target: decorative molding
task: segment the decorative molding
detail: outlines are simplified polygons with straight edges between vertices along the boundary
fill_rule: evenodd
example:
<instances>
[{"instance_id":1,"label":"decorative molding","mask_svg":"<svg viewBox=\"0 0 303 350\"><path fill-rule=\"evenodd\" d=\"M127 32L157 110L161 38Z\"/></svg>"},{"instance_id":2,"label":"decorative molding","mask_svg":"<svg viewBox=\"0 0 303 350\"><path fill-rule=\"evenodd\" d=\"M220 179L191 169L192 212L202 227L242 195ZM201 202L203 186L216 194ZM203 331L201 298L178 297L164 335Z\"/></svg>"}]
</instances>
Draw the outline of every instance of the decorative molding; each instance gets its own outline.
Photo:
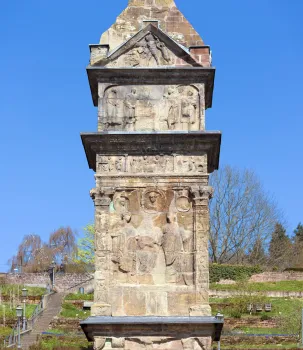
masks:
<instances>
[{"instance_id":1,"label":"decorative molding","mask_svg":"<svg viewBox=\"0 0 303 350\"><path fill-rule=\"evenodd\" d=\"M221 139L221 132L189 132L143 133L131 132L127 133L113 132L104 132L102 133L85 133L81 134L82 141L86 154L88 162L90 168L96 171L96 162L98 154L105 156L111 157L115 156L120 157L127 155L134 156L142 156L146 155L150 156L179 154L180 155L200 156L207 153L207 172L211 173L218 168Z\"/></svg>"}]
</instances>

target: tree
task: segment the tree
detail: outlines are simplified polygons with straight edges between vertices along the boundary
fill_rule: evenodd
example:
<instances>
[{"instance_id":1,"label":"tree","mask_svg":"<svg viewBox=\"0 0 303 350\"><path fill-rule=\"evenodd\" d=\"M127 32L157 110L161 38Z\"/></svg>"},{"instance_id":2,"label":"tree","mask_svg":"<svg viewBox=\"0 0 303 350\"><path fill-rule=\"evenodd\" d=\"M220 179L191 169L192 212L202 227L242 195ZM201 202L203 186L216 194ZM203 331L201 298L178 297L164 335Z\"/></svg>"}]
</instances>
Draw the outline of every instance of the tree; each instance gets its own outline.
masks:
<instances>
[{"instance_id":1,"label":"tree","mask_svg":"<svg viewBox=\"0 0 303 350\"><path fill-rule=\"evenodd\" d=\"M17 255L12 258L11 263L11 270L17 269L23 272L32 272L33 269L35 269L35 258L39 250L42 246L42 241L39 235L33 234L28 234L30 235L25 235L23 239L18 248Z\"/></svg>"},{"instance_id":2,"label":"tree","mask_svg":"<svg viewBox=\"0 0 303 350\"><path fill-rule=\"evenodd\" d=\"M93 265L95 260L95 226L92 224L88 224L84 229L85 234L83 238L79 239L78 243L77 252L77 256L75 260L76 263L80 264Z\"/></svg>"},{"instance_id":3,"label":"tree","mask_svg":"<svg viewBox=\"0 0 303 350\"><path fill-rule=\"evenodd\" d=\"M77 248L76 243L76 233L69 227L62 227L50 234L49 242L49 246L52 250L54 259L57 264L66 263L75 256Z\"/></svg>"},{"instance_id":4,"label":"tree","mask_svg":"<svg viewBox=\"0 0 303 350\"><path fill-rule=\"evenodd\" d=\"M289 253L292 246L289 238L286 233L286 230L281 223L276 223L271 239L269 247L269 252L270 264L277 267L281 268L285 268L287 263L288 265L290 260L285 258L289 255Z\"/></svg>"},{"instance_id":5,"label":"tree","mask_svg":"<svg viewBox=\"0 0 303 350\"><path fill-rule=\"evenodd\" d=\"M262 265L266 263L267 258L265 252L263 241L261 237L259 236L258 236L251 250L250 250L248 258L248 262L252 265Z\"/></svg>"},{"instance_id":6,"label":"tree","mask_svg":"<svg viewBox=\"0 0 303 350\"><path fill-rule=\"evenodd\" d=\"M210 203L210 217L211 221L210 230L210 257L213 263L225 263L233 261L235 263L242 263L246 258L248 253L254 246L258 239L262 241L264 246L268 245L268 239L280 214L274 201L264 190L258 178L254 172L250 170L239 170L226 165L225 167L211 175L210 183L214 188L215 192L214 197Z\"/></svg>"},{"instance_id":7,"label":"tree","mask_svg":"<svg viewBox=\"0 0 303 350\"><path fill-rule=\"evenodd\" d=\"M303 241L303 225L300 223L302 222L300 222L295 230L294 229L295 239L297 239L299 241Z\"/></svg>"},{"instance_id":8,"label":"tree","mask_svg":"<svg viewBox=\"0 0 303 350\"><path fill-rule=\"evenodd\" d=\"M295 236L294 237L293 242L293 246L292 263L294 267L302 267L303 265L303 226L300 222L297 227L294 231Z\"/></svg>"}]
</instances>

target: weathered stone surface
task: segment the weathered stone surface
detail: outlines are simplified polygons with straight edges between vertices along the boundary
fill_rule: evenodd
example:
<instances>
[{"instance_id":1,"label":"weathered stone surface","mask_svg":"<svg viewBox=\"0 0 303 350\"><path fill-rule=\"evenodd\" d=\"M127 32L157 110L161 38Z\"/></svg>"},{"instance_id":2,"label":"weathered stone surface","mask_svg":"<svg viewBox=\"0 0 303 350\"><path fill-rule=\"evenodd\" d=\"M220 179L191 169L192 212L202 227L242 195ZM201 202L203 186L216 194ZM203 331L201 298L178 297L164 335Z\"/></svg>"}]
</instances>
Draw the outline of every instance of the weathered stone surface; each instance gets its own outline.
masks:
<instances>
[{"instance_id":1,"label":"weathered stone surface","mask_svg":"<svg viewBox=\"0 0 303 350\"><path fill-rule=\"evenodd\" d=\"M90 192L95 205L96 247L95 301L92 312L96 316L185 316L190 317L211 315L208 294L209 283L208 258L209 213L208 203L213 191L208 185L209 173L218 168L221 133L205 132L205 110L211 106L214 72L211 63L210 50L176 7L173 0L130 0L127 8L118 18L116 23L102 36L100 44L91 46L91 58L88 74L94 102L98 107L98 133L81 135L90 167L96 171L96 188ZM96 347L107 349L122 349L195 350L210 349L209 330L182 324L139 325L108 325L109 329L103 329L97 334L106 336L110 330L110 336L96 340Z\"/></svg>"},{"instance_id":2,"label":"weathered stone surface","mask_svg":"<svg viewBox=\"0 0 303 350\"><path fill-rule=\"evenodd\" d=\"M148 85L142 86L99 86L99 131L164 131L168 130L175 131L193 131L204 130L205 126L205 113L204 84L193 85L183 86L185 85L152 86ZM123 169L123 158L117 164L121 172Z\"/></svg>"},{"instance_id":3,"label":"weathered stone surface","mask_svg":"<svg viewBox=\"0 0 303 350\"><path fill-rule=\"evenodd\" d=\"M135 34L141 29L142 23L145 20L155 19L159 21L160 28L179 43L187 47L194 46L203 46L204 44L203 40L177 8L173 0L134 0L129 2L129 6L123 11L117 19L115 24L103 34L100 40L100 44L104 44L109 45L111 50L116 48Z\"/></svg>"}]
</instances>

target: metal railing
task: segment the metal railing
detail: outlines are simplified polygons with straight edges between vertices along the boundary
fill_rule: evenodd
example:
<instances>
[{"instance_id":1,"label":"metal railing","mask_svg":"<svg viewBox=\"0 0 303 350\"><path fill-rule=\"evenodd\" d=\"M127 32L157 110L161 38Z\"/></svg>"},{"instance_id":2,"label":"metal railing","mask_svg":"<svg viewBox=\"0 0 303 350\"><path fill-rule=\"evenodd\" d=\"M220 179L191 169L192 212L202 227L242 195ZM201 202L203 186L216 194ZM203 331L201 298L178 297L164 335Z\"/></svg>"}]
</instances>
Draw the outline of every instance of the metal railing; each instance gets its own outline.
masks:
<instances>
[{"instance_id":1,"label":"metal railing","mask_svg":"<svg viewBox=\"0 0 303 350\"><path fill-rule=\"evenodd\" d=\"M32 331L36 322L43 311L44 309L44 305L43 301L44 299L43 297L39 304L37 304L31 317L30 318L25 320L25 328L22 329L22 331L20 330L21 335L26 333ZM11 334L4 339L4 347L11 348L9 347L15 346L18 342L18 329L19 325L18 320L12 330ZM19 323L22 324L22 322Z\"/></svg>"},{"instance_id":2,"label":"metal railing","mask_svg":"<svg viewBox=\"0 0 303 350\"><path fill-rule=\"evenodd\" d=\"M12 330L12 331L9 336L7 336L4 340L4 347L10 347L16 345L18 341L18 329L19 325L18 320Z\"/></svg>"}]
</instances>

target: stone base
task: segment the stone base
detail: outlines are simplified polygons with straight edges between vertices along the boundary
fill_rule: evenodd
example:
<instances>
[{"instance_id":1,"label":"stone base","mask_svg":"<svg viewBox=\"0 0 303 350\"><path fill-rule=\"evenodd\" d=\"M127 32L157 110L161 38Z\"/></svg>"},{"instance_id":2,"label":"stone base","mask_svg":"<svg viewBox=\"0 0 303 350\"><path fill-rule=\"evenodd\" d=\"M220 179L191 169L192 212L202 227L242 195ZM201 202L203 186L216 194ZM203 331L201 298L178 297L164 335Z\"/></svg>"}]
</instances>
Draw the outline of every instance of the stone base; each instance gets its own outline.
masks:
<instances>
[{"instance_id":1,"label":"stone base","mask_svg":"<svg viewBox=\"0 0 303 350\"><path fill-rule=\"evenodd\" d=\"M120 349L129 350L146 350L150 349L165 350L210 350L212 342L211 337L200 338L186 338L184 339L156 337L143 337L121 338L111 338L95 337L94 346L94 350Z\"/></svg>"}]
</instances>

